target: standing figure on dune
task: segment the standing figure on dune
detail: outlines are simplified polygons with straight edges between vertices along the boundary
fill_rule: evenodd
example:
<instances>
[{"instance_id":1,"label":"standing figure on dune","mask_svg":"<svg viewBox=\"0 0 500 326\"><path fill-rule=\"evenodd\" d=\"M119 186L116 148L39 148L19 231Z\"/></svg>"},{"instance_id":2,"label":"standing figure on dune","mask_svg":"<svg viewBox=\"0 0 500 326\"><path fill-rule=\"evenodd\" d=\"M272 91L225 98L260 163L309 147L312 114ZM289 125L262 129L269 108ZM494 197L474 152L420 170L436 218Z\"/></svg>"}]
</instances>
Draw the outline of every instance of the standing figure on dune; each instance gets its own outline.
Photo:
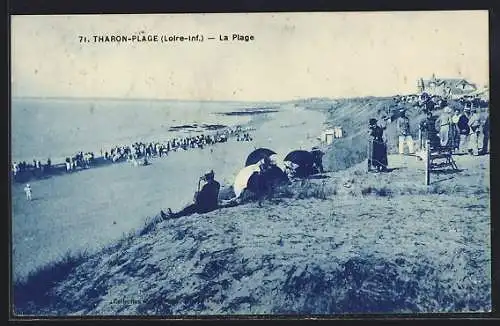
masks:
<instances>
[{"instance_id":1,"label":"standing figure on dune","mask_svg":"<svg viewBox=\"0 0 500 326\"><path fill-rule=\"evenodd\" d=\"M433 115L433 112L429 109L426 113L426 117L421 121L420 125L422 145L421 148L425 148L426 140L429 140L430 147L431 149L439 147L440 143L440 140L436 126L437 117Z\"/></svg>"},{"instance_id":2,"label":"standing figure on dune","mask_svg":"<svg viewBox=\"0 0 500 326\"><path fill-rule=\"evenodd\" d=\"M481 148L481 154L485 154L489 153L489 115L487 112L484 120L482 128L483 132L483 140Z\"/></svg>"},{"instance_id":3,"label":"standing figure on dune","mask_svg":"<svg viewBox=\"0 0 500 326\"><path fill-rule=\"evenodd\" d=\"M412 137L410 133L410 123L409 119L406 115L405 109L400 109L400 116L397 120L398 142L398 146L399 154L404 154L405 145L407 145L409 154L413 154L414 152L413 145L413 141Z\"/></svg>"},{"instance_id":4,"label":"standing figure on dune","mask_svg":"<svg viewBox=\"0 0 500 326\"><path fill-rule=\"evenodd\" d=\"M457 126L459 130L459 152L464 154L467 149L469 141L470 128L469 124L470 112L470 107L466 106L465 106L463 110L463 113L461 114L457 123Z\"/></svg>"},{"instance_id":5,"label":"standing figure on dune","mask_svg":"<svg viewBox=\"0 0 500 326\"><path fill-rule=\"evenodd\" d=\"M458 124L460 117L460 111L458 108L454 110L454 113L451 118L450 133L452 148L453 152L458 152L460 139Z\"/></svg>"},{"instance_id":6,"label":"standing figure on dune","mask_svg":"<svg viewBox=\"0 0 500 326\"><path fill-rule=\"evenodd\" d=\"M450 129L452 116L451 115L451 109L447 105L436 121L436 129L439 130L440 145L441 147L445 147L451 145Z\"/></svg>"},{"instance_id":7,"label":"standing figure on dune","mask_svg":"<svg viewBox=\"0 0 500 326\"><path fill-rule=\"evenodd\" d=\"M373 167L377 171L383 172L387 171L388 160L387 159L387 147L383 137L383 134L385 127L382 127L377 124L377 119L371 118L369 121L369 144L368 171L371 171Z\"/></svg>"},{"instance_id":8,"label":"standing figure on dune","mask_svg":"<svg viewBox=\"0 0 500 326\"><path fill-rule=\"evenodd\" d=\"M482 132L481 127L483 123L480 115L477 111L477 108L473 107L472 110L472 114L469 119L469 125L470 129L468 150L469 154L476 156L479 155L480 148L482 147Z\"/></svg>"},{"instance_id":9,"label":"standing figure on dune","mask_svg":"<svg viewBox=\"0 0 500 326\"><path fill-rule=\"evenodd\" d=\"M160 212L163 219L174 218L190 215L196 213L202 214L218 209L218 200L220 188L220 183L215 180L213 169L211 171L202 176L199 181L199 186L201 181L205 181L205 185L203 185L202 189L197 191L194 196L194 203L187 206L183 209L177 213L173 213L169 207L167 215L163 210Z\"/></svg>"}]
</instances>

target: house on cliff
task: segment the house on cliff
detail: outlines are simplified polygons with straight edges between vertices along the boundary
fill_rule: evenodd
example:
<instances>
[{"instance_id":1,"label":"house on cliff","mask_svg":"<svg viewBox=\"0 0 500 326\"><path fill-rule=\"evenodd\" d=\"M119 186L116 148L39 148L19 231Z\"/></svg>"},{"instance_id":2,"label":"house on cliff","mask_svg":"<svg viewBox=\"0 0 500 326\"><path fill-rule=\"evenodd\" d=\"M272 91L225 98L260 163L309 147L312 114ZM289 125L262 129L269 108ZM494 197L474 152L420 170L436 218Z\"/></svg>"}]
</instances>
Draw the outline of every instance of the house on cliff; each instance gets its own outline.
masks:
<instances>
[{"instance_id":1,"label":"house on cliff","mask_svg":"<svg viewBox=\"0 0 500 326\"><path fill-rule=\"evenodd\" d=\"M465 79L461 78L438 78L433 74L431 78L426 80L422 78L418 81L417 85L417 89L419 93L425 92L432 95L442 96L448 98L454 98L469 94L474 92L478 90L477 85Z\"/></svg>"}]
</instances>

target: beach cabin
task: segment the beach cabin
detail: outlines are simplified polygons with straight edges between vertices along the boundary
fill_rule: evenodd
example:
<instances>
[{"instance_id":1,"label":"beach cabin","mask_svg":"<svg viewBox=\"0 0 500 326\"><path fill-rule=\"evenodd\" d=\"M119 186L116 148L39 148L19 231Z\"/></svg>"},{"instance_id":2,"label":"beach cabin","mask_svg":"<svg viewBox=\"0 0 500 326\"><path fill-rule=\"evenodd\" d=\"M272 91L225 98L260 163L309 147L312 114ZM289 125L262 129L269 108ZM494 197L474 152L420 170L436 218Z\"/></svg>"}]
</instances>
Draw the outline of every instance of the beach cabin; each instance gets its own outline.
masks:
<instances>
[{"instance_id":1,"label":"beach cabin","mask_svg":"<svg viewBox=\"0 0 500 326\"><path fill-rule=\"evenodd\" d=\"M328 145L330 145L335 137L335 130L333 129L328 129L324 131L323 132L321 135L320 140Z\"/></svg>"},{"instance_id":2,"label":"beach cabin","mask_svg":"<svg viewBox=\"0 0 500 326\"><path fill-rule=\"evenodd\" d=\"M334 138L342 138L343 136L343 132L341 127L337 126L335 127L334 128Z\"/></svg>"},{"instance_id":3,"label":"beach cabin","mask_svg":"<svg viewBox=\"0 0 500 326\"><path fill-rule=\"evenodd\" d=\"M325 143L325 144L329 145L333 143L334 139L343 137L343 131L341 127L336 126L330 129L328 129L324 130L319 138L321 142Z\"/></svg>"}]
</instances>

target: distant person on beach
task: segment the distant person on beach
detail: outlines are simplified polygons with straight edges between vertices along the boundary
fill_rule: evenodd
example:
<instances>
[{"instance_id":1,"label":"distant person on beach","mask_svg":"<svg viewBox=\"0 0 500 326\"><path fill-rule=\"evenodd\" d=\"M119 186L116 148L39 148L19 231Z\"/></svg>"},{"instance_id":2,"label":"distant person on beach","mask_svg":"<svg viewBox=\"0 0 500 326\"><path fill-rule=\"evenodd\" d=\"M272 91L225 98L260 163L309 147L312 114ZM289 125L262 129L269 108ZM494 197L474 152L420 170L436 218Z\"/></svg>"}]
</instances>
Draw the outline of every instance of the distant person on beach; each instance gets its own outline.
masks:
<instances>
[{"instance_id":1,"label":"distant person on beach","mask_svg":"<svg viewBox=\"0 0 500 326\"><path fill-rule=\"evenodd\" d=\"M26 199L30 201L32 200L32 190L30 186L30 184L26 184L25 188L24 186L24 191L26 195Z\"/></svg>"},{"instance_id":2,"label":"distant person on beach","mask_svg":"<svg viewBox=\"0 0 500 326\"><path fill-rule=\"evenodd\" d=\"M67 171L68 173L71 172L71 167L70 158L67 157L65 160L66 169L66 173Z\"/></svg>"},{"instance_id":3,"label":"distant person on beach","mask_svg":"<svg viewBox=\"0 0 500 326\"><path fill-rule=\"evenodd\" d=\"M203 214L214 210L218 208L218 199L220 188L220 183L215 180L214 170L213 170L200 177L199 182L204 181L206 185L203 185L202 189L196 192L194 196L194 203L187 206L183 209L177 213L173 213L169 207L167 214L163 210L160 212L162 218L165 219L176 218L189 215L196 213Z\"/></svg>"},{"instance_id":4,"label":"distant person on beach","mask_svg":"<svg viewBox=\"0 0 500 326\"><path fill-rule=\"evenodd\" d=\"M409 154L413 154L414 152L413 145L413 141L412 137L410 133L410 123L409 119L406 115L406 110L401 108L400 112L400 116L397 120L398 143L399 154L404 154L405 145L407 145Z\"/></svg>"}]
</instances>

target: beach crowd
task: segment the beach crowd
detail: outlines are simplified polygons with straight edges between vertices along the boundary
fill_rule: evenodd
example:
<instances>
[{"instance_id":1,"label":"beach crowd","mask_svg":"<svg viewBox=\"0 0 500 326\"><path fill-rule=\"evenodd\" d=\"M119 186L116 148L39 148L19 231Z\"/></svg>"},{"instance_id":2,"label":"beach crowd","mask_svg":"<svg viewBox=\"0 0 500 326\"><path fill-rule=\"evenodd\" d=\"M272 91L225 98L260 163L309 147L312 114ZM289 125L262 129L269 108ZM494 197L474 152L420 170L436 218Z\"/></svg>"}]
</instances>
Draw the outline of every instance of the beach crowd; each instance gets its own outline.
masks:
<instances>
[{"instance_id":1,"label":"beach crowd","mask_svg":"<svg viewBox=\"0 0 500 326\"><path fill-rule=\"evenodd\" d=\"M234 137L238 141L249 141L253 140L250 134L251 128L238 127L227 127L219 131L212 133L205 133L193 136L177 137L163 142L159 141L149 142L136 141L130 145L116 145L106 150L101 149L99 158L101 162L115 163L120 162L130 162L136 165L145 165L149 164L148 159L155 157L166 157L170 153L180 151L185 151L198 148L203 150L204 147L227 142L230 137ZM93 152L87 152L79 151L74 155L66 157L64 162L54 165L49 157L45 164L35 158L32 163L24 161L18 162L12 162L12 175L16 181L19 175L29 173L37 177L49 174L55 169L59 169L62 164L68 174L78 169L87 169L97 165L96 163L98 158Z\"/></svg>"},{"instance_id":2,"label":"beach crowd","mask_svg":"<svg viewBox=\"0 0 500 326\"><path fill-rule=\"evenodd\" d=\"M424 149L428 139L431 149L448 150L454 154L461 154L480 155L489 153L490 141L488 107L489 103L477 97L463 96L452 102L440 96L423 93L418 97L393 97L397 113L385 117L379 121L373 117L369 122L369 170L374 169L378 171L384 171L387 167L387 147L386 140L383 134L388 122L395 120L396 124L398 153L402 155L406 153L413 154L418 150ZM409 105L418 108L419 114L425 115L416 122L418 128L418 134L416 142L413 138L410 119L406 114Z\"/></svg>"}]
</instances>

